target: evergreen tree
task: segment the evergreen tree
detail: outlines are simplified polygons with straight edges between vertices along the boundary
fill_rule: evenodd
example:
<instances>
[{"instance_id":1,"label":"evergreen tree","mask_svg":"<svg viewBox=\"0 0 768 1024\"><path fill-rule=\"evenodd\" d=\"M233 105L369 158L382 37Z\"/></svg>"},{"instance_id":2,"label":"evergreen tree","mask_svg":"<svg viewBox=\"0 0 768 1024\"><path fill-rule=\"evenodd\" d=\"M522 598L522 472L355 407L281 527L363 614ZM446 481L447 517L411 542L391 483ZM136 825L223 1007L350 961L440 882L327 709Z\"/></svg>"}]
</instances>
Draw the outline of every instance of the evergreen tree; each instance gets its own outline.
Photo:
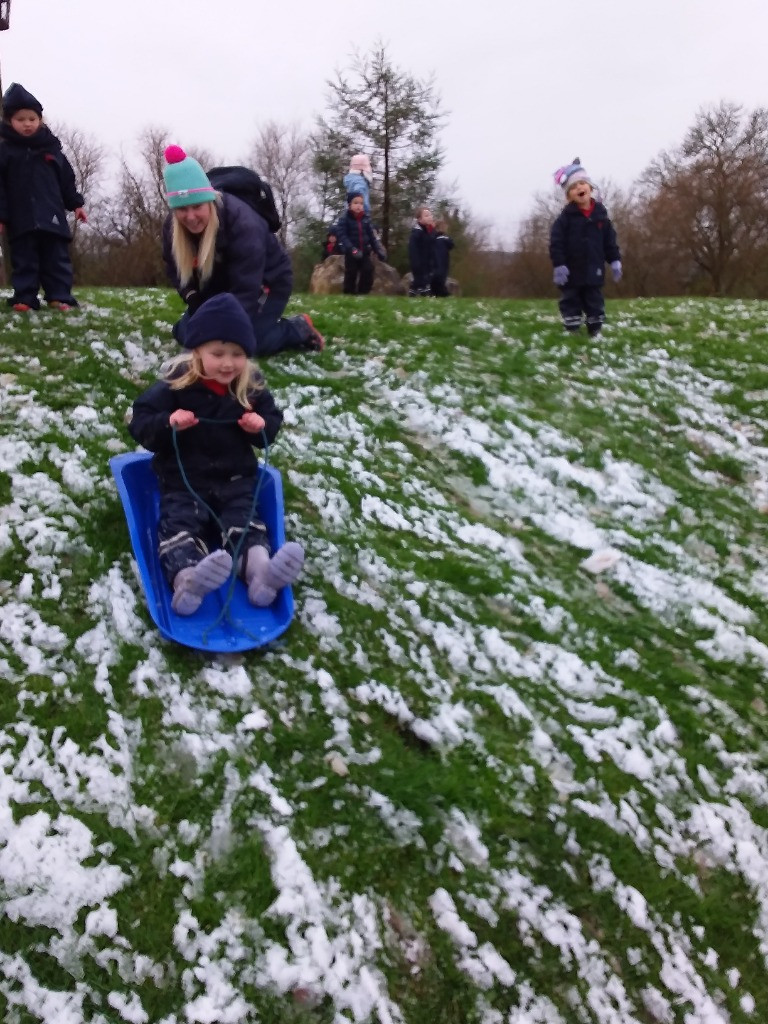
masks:
<instances>
[{"instance_id":1,"label":"evergreen tree","mask_svg":"<svg viewBox=\"0 0 768 1024\"><path fill-rule=\"evenodd\" d=\"M338 211L344 210L343 176L348 169L350 157L357 152L366 153L371 159L374 177L371 192L373 220L380 229L383 244L389 251L403 242L415 206L431 200L443 156L438 137L444 118L432 80L422 81L394 66L384 46L379 43L369 54L356 55L349 71L337 71L335 79L329 82L329 113L318 121L314 167L321 180L335 183Z\"/></svg>"}]
</instances>

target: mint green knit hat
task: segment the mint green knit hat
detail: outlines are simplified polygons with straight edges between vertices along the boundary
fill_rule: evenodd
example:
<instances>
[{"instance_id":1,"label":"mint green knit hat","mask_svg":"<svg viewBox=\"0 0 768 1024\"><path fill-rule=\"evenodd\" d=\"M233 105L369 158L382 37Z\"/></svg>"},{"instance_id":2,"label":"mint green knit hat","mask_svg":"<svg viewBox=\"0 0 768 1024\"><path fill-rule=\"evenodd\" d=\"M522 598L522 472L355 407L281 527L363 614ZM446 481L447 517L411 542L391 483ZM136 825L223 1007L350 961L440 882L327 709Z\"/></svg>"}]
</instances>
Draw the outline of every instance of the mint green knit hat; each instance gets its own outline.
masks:
<instances>
[{"instance_id":1,"label":"mint green knit hat","mask_svg":"<svg viewBox=\"0 0 768 1024\"><path fill-rule=\"evenodd\" d=\"M217 195L206 174L197 160L187 156L183 149L175 144L166 148L164 155L166 162L163 172L166 199L170 208L173 209L216 200Z\"/></svg>"}]
</instances>

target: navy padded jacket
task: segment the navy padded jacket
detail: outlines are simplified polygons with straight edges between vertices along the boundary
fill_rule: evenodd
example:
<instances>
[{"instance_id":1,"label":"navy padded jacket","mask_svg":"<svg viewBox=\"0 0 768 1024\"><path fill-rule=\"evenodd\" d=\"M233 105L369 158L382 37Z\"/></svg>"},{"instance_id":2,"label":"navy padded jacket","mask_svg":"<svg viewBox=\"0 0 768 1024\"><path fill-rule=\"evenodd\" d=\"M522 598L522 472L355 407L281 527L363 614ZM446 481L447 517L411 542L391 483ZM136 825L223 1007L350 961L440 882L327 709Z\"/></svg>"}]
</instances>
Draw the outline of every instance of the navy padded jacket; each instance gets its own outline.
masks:
<instances>
[{"instance_id":1,"label":"navy padded jacket","mask_svg":"<svg viewBox=\"0 0 768 1024\"><path fill-rule=\"evenodd\" d=\"M354 248L365 255L370 255L372 251L384 262L386 258L386 254L374 231L370 218L366 215L358 219L348 211L336 223L338 244L345 255L351 255Z\"/></svg>"},{"instance_id":2,"label":"navy padded jacket","mask_svg":"<svg viewBox=\"0 0 768 1024\"><path fill-rule=\"evenodd\" d=\"M569 268L568 287L600 286L604 284L604 265L622 259L614 228L602 203L596 202L589 216L585 216L575 203L569 203L556 219L551 229L549 253L554 267L565 265Z\"/></svg>"},{"instance_id":3,"label":"navy padded jacket","mask_svg":"<svg viewBox=\"0 0 768 1024\"><path fill-rule=\"evenodd\" d=\"M42 231L70 239L71 235L66 213L84 205L83 196L78 192L73 169L63 152L60 141L44 123L33 135L26 137L19 134L10 124L3 122L0 126L0 223L6 225L9 239L34 231Z\"/></svg>"},{"instance_id":4,"label":"navy padded jacket","mask_svg":"<svg viewBox=\"0 0 768 1024\"><path fill-rule=\"evenodd\" d=\"M172 252L172 213L167 217L163 227L163 256L168 276L184 300L190 291L198 291L200 303L217 294L229 292L238 299L253 321L259 314L262 288L268 288L271 294L288 298L292 292L293 278L290 258L263 218L245 202L225 192L217 204L219 224L216 240L213 272L201 290L195 279L182 290Z\"/></svg>"},{"instance_id":5,"label":"navy padded jacket","mask_svg":"<svg viewBox=\"0 0 768 1024\"><path fill-rule=\"evenodd\" d=\"M204 422L176 433L180 459L189 482L196 490L225 482L238 475L255 476L258 462L252 447L264 447L264 438L261 432L254 434L245 431L236 424L245 411L232 394L219 395L201 382L178 390L172 390L167 381L156 381L134 401L132 418L128 428L134 439L146 449L155 453L152 464L163 489L185 489L173 442L173 430L169 424L170 415L177 409L188 409L201 419L219 421L214 423ZM271 445L281 426L283 415L268 389L249 391L250 408L264 418L267 443ZM254 380L264 380L258 374Z\"/></svg>"}]
</instances>

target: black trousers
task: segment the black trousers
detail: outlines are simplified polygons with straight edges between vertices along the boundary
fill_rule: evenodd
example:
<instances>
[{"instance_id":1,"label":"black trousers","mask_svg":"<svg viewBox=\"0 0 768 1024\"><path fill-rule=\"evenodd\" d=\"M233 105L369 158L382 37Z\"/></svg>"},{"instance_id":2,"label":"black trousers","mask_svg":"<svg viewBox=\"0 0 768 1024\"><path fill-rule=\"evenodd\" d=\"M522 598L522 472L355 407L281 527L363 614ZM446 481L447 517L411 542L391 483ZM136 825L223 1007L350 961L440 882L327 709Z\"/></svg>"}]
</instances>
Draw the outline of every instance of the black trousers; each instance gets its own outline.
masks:
<instances>
[{"instance_id":1,"label":"black trousers","mask_svg":"<svg viewBox=\"0 0 768 1024\"><path fill-rule=\"evenodd\" d=\"M72 294L73 272L69 251L70 241L62 236L43 231L31 231L15 237L10 244L11 280L14 291L8 305L23 303L35 309L39 308L38 292L41 287L47 301L58 301L74 306L78 304Z\"/></svg>"},{"instance_id":2,"label":"black trousers","mask_svg":"<svg viewBox=\"0 0 768 1024\"><path fill-rule=\"evenodd\" d=\"M431 294L438 297L449 297L449 292L447 286L447 274L433 274L431 280Z\"/></svg>"},{"instance_id":3,"label":"black trousers","mask_svg":"<svg viewBox=\"0 0 768 1024\"><path fill-rule=\"evenodd\" d=\"M600 331L605 319L605 309L602 288L598 286L590 286L574 287L567 285L560 289L561 296L559 302L559 308L563 324L568 331L578 331L585 319L589 335L595 335Z\"/></svg>"},{"instance_id":4,"label":"black trousers","mask_svg":"<svg viewBox=\"0 0 768 1024\"><path fill-rule=\"evenodd\" d=\"M369 294L373 285L374 269L370 254L365 254L358 258L350 255L345 255L345 269L343 287L343 294Z\"/></svg>"},{"instance_id":5,"label":"black trousers","mask_svg":"<svg viewBox=\"0 0 768 1024\"><path fill-rule=\"evenodd\" d=\"M199 485L195 487L201 501L196 499L185 487L161 491L158 527L158 547L161 566L170 585L180 570L196 564L212 550L221 546L232 552L245 532L245 537L240 548L240 554L244 556L251 546L260 544L269 548L266 525L251 513L255 483L255 478L238 476L213 488ZM203 501L212 509L219 521L215 519L204 505Z\"/></svg>"}]
</instances>

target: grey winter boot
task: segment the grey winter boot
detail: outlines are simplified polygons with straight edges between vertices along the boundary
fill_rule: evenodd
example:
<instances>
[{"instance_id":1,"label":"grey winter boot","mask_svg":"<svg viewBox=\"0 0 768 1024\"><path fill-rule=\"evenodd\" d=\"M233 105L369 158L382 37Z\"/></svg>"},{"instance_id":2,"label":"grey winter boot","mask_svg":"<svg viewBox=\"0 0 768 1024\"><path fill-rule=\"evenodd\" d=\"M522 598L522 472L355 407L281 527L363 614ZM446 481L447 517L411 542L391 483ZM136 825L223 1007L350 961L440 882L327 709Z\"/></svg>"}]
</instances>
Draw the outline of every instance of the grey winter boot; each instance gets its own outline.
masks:
<instances>
[{"instance_id":1,"label":"grey winter boot","mask_svg":"<svg viewBox=\"0 0 768 1024\"><path fill-rule=\"evenodd\" d=\"M194 565L181 570L176 574L173 585L172 610L180 615L191 615L199 608L205 595L217 589L229 578L232 568L232 559L230 554L223 550L216 550Z\"/></svg>"},{"instance_id":2,"label":"grey winter boot","mask_svg":"<svg viewBox=\"0 0 768 1024\"><path fill-rule=\"evenodd\" d=\"M266 548L257 545L249 549L244 573L248 589L248 598L251 603L259 607L267 607L275 600L278 590L294 582L302 571L304 560L304 551L301 545L296 542L286 542L271 559Z\"/></svg>"}]
</instances>

